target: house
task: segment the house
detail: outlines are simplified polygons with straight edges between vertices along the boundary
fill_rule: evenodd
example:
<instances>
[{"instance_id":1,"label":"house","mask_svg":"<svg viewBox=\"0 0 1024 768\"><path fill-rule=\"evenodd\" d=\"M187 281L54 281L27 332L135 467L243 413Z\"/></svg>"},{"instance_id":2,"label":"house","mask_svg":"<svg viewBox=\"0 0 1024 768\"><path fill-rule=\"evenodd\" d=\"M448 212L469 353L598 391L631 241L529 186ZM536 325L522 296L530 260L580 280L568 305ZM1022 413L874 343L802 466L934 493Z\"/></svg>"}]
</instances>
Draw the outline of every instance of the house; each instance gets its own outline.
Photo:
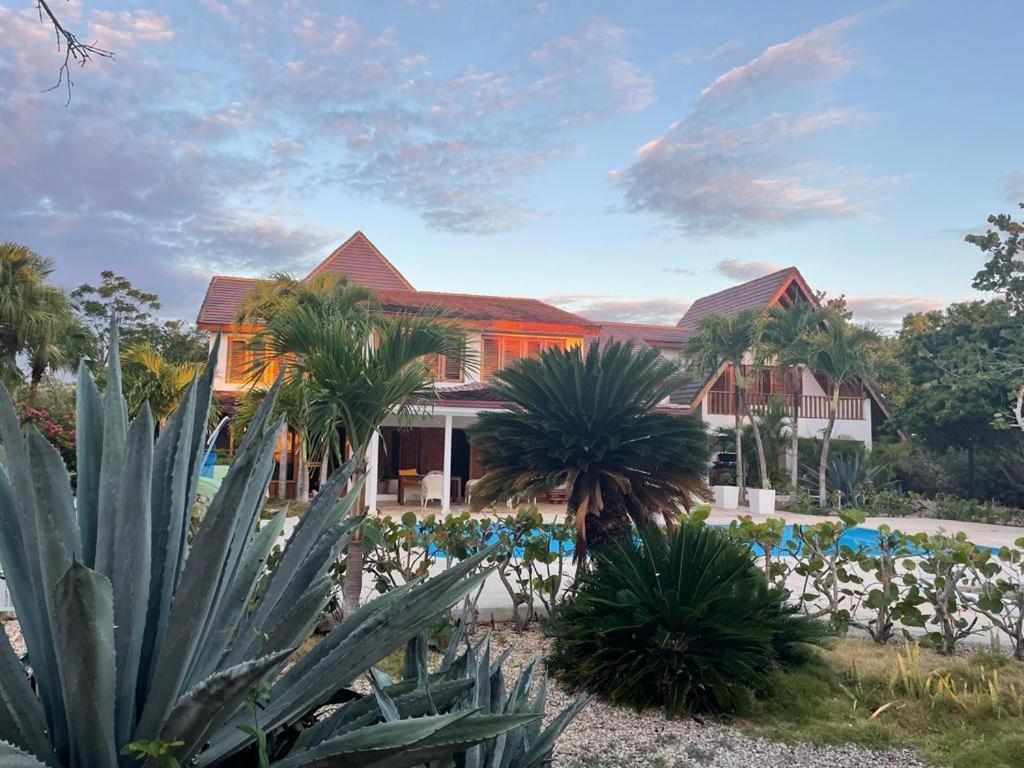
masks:
<instances>
[{"instance_id":1,"label":"house","mask_svg":"<svg viewBox=\"0 0 1024 768\"><path fill-rule=\"evenodd\" d=\"M466 331L468 348L479 364L472 370L438 361L439 400L410 424L392 420L382 425L380 442L369 450L369 474L396 485L400 472L414 470L418 475L440 469L444 475L442 508L463 496L467 481L482 474L476 451L471 448L464 432L481 411L505 407L487 384L497 370L520 358L538 356L543 349L574 347L599 334L599 324L535 299L416 290L362 232L357 232L314 268L308 277L335 272L374 290L385 313L434 308L442 310ZM236 396L250 385L246 372L249 361L246 342L256 328L239 326L236 318L245 298L257 280L216 275L211 280L197 318L198 327L223 334L213 386L222 413L232 413ZM294 496L295 484L294 438L290 434L286 444L288 471L286 495ZM377 485L367 484L369 508L376 508ZM278 492L273 480L271 494Z\"/></svg>"},{"instance_id":2,"label":"house","mask_svg":"<svg viewBox=\"0 0 1024 768\"><path fill-rule=\"evenodd\" d=\"M701 318L714 314L734 315L747 308L764 309L775 306L789 307L802 302L818 306L818 299L796 267L789 267L695 300L675 326L603 323L600 336L603 343L613 340L628 341L653 347L669 358L682 360L684 347L689 339L697 333ZM732 427L734 423L735 391L735 373L727 363L705 379L691 379L671 397L672 402L701 415L710 428ZM839 410L833 436L861 441L869 450L880 425L890 417L887 407L876 390L857 384L843 384L840 390ZM802 370L799 437L820 437L827 424L829 407L828 382L821 374ZM755 412L765 407L774 398L778 398L791 408L794 388L788 378L793 372L767 365L747 392L747 398Z\"/></svg>"},{"instance_id":3,"label":"house","mask_svg":"<svg viewBox=\"0 0 1024 768\"><path fill-rule=\"evenodd\" d=\"M670 358L681 358L686 340L694 334L699 317L712 312L735 312L750 306L790 305L798 301L817 301L795 267L696 300L676 326L596 322L534 299L417 290L362 232L356 232L310 272L309 277L335 272L374 290L385 313L434 308L442 310L465 329L469 348L479 362L475 371L437 361L439 400L409 423L390 420L381 425L380 441L369 448L368 473L379 478L381 487L401 494L400 473L413 471L419 475L439 469L443 474L443 510L463 496L467 482L483 474L475 452L464 432L482 411L506 407L488 384L497 371L517 359L536 356L550 347L569 348L598 339L603 343L615 339L651 346ZM210 282L198 314L197 326L223 335L213 384L220 409L224 414L232 413L237 395L251 385L246 374L250 352L245 344L256 328L238 325L238 312L256 279L215 275ZM661 406L665 411L683 414L699 412L711 427L731 424L733 376L726 366L705 381L691 382ZM843 396L836 434L857 438L870 445L875 413L884 418L884 406L869 392L853 386ZM809 373L805 375L801 434L816 435L823 429L827 399L820 383ZM777 392L785 397L781 371L768 369L752 395L758 408ZM277 455L287 463L286 496L294 496L296 471L294 435L290 433ZM378 484L367 484L367 503L372 510L378 505ZM233 450L228 436L223 447ZM312 461L306 472L319 466ZM278 493L274 480L270 493Z\"/></svg>"}]
</instances>

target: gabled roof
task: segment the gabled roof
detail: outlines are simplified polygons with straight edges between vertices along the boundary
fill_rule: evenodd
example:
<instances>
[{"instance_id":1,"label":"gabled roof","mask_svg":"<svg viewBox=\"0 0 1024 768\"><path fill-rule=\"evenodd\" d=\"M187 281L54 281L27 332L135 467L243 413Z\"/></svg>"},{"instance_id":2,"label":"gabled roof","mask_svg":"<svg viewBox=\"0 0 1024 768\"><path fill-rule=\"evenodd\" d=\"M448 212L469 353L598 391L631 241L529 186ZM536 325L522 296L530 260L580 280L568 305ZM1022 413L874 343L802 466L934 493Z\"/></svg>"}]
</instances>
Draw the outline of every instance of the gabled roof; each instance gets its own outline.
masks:
<instances>
[{"instance_id":1,"label":"gabled roof","mask_svg":"<svg viewBox=\"0 0 1024 768\"><path fill-rule=\"evenodd\" d=\"M345 274L350 281L376 290L415 290L413 286L373 244L361 231L357 231L308 274L307 279L326 273Z\"/></svg>"},{"instance_id":2,"label":"gabled roof","mask_svg":"<svg viewBox=\"0 0 1024 768\"><path fill-rule=\"evenodd\" d=\"M796 267L789 267L697 299L690 307L677 324L678 328L691 333L695 331L701 318L713 314L735 315L745 309L771 306L778 301L790 290L797 290L808 302L817 303L813 293Z\"/></svg>"},{"instance_id":3,"label":"gabled roof","mask_svg":"<svg viewBox=\"0 0 1024 768\"><path fill-rule=\"evenodd\" d=\"M536 332L560 332L582 336L596 336L600 328L597 324L578 315L534 299L524 298L423 291L376 291L382 307L387 312L396 312L436 308L457 319L473 324Z\"/></svg>"},{"instance_id":4,"label":"gabled roof","mask_svg":"<svg viewBox=\"0 0 1024 768\"><path fill-rule=\"evenodd\" d=\"M632 342L636 345L641 344L657 348L681 348L685 341L692 334L676 326L615 322L600 322L599 342L602 348L611 341Z\"/></svg>"},{"instance_id":5,"label":"gabled roof","mask_svg":"<svg viewBox=\"0 0 1024 768\"><path fill-rule=\"evenodd\" d=\"M258 281L254 278L234 277L217 275L212 277L198 314L197 325L234 325L239 311L247 294L251 291Z\"/></svg>"}]
</instances>

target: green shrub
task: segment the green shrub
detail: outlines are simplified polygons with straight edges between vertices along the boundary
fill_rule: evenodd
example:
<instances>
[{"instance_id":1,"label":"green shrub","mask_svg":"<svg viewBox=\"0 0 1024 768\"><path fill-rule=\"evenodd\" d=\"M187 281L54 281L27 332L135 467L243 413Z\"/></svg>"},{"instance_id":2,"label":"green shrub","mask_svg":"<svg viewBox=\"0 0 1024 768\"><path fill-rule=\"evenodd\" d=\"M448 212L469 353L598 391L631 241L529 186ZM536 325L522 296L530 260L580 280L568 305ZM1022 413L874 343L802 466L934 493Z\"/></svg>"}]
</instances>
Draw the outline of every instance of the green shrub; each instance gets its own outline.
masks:
<instances>
[{"instance_id":1,"label":"green shrub","mask_svg":"<svg viewBox=\"0 0 1024 768\"><path fill-rule=\"evenodd\" d=\"M362 519L348 512L360 495L362 480L341 496L356 466L352 462L338 470L308 507L271 570L263 567L283 525L283 513L258 528L263 493L270 478L279 426L269 420L277 384L251 420L230 469L191 540L188 535L218 344L214 344L205 372L191 383L154 443L154 424L147 405L130 425L121 391L117 337L112 335L106 394L101 397L85 365L80 366L77 395L77 494L72 493L67 469L55 450L32 425L25 435L7 392L0 386L0 430L5 456L0 478L0 557L31 662L31 674L0 631L0 763L31 768L115 768L125 751L188 765L273 764L282 768L311 764L412 766L440 759L537 720L538 715L489 715L467 708L438 715L428 691L410 690L411 697L383 714L347 688L356 677L415 635L487 577L478 567L486 552L422 583L403 586L353 612L284 672L290 654L308 638L332 588L326 572ZM321 719L324 741L306 751L296 745L297 732L315 722L324 704L352 699L336 718Z\"/></svg>"},{"instance_id":2,"label":"green shrub","mask_svg":"<svg viewBox=\"0 0 1024 768\"><path fill-rule=\"evenodd\" d=\"M769 586L747 551L718 529L685 520L670 536L648 531L637 540L625 539L597 555L594 567L578 575L574 594L562 600L554 617L544 627L554 641L547 667L572 689L591 691L612 701L641 708L660 704L671 717L699 711L726 712L742 709L753 695L764 690L777 666L802 660L807 645L821 644L830 633L825 624L801 616L798 607L786 604L787 592Z\"/></svg>"}]
</instances>

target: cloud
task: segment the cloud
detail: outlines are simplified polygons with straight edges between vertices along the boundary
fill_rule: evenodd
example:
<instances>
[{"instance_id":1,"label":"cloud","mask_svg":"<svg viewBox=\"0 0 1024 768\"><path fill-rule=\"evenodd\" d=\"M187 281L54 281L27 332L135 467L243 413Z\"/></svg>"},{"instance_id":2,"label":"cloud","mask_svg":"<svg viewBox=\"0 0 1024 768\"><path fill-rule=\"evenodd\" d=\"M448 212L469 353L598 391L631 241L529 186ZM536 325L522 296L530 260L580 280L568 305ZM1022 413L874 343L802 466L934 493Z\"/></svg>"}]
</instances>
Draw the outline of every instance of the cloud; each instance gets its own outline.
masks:
<instances>
[{"instance_id":1,"label":"cloud","mask_svg":"<svg viewBox=\"0 0 1024 768\"><path fill-rule=\"evenodd\" d=\"M999 179L999 184L1004 192L1006 202L1016 205L1024 201L1024 169L1003 174Z\"/></svg>"},{"instance_id":2,"label":"cloud","mask_svg":"<svg viewBox=\"0 0 1024 768\"><path fill-rule=\"evenodd\" d=\"M629 58L628 33L599 18L572 21L558 34L537 30L516 38L506 64L437 69L413 43L420 31L402 35L353 15L331 14L307 0L235 2L206 0L199 25L172 3L165 13L68 6L66 17L100 46L115 50L118 59L93 62L77 76L72 104L42 90L53 84L59 66L50 29L31 8L0 6L0 35L5 40L0 75L0 231L57 260L57 279L68 285L94 279L98 263L121 272L144 287L159 291L168 310L191 315L211 273L260 274L285 267L301 273L356 226L351 213L362 200L382 202L413 213L437 230L477 234L507 231L544 215L519 192L522 181L577 150L577 129L647 105L653 97L653 84ZM315 195L339 212L339 232L311 226L302 211ZM558 37L547 57L531 59L528 52Z\"/></svg>"},{"instance_id":3,"label":"cloud","mask_svg":"<svg viewBox=\"0 0 1024 768\"><path fill-rule=\"evenodd\" d=\"M844 44L843 34L858 21L850 16L768 48L750 62L726 71L703 89L693 109L660 136L637 147L632 164L609 175L610 181L622 190L627 210L661 214L687 233L741 235L813 220L844 219L863 211L865 193L876 181L859 178L852 171L826 166L815 158L828 133L866 122L871 116L860 108L829 103L838 82L856 67L856 60Z\"/></svg>"},{"instance_id":4,"label":"cloud","mask_svg":"<svg viewBox=\"0 0 1024 768\"><path fill-rule=\"evenodd\" d=\"M689 268L675 267L666 267L662 269L663 272L672 274L689 276L693 276L697 274L695 270Z\"/></svg>"},{"instance_id":5,"label":"cloud","mask_svg":"<svg viewBox=\"0 0 1024 768\"><path fill-rule=\"evenodd\" d=\"M784 269L781 265L767 261L751 261L735 259L726 259L715 264L712 270L737 282L744 282Z\"/></svg>"},{"instance_id":6,"label":"cloud","mask_svg":"<svg viewBox=\"0 0 1024 768\"><path fill-rule=\"evenodd\" d=\"M547 302L592 320L674 325L684 313L690 303L672 298L628 299L598 294L557 294L543 298Z\"/></svg>"},{"instance_id":7,"label":"cloud","mask_svg":"<svg viewBox=\"0 0 1024 768\"><path fill-rule=\"evenodd\" d=\"M703 47L679 53L670 57L670 61L681 66L688 66L699 63L713 62L728 54L736 52L744 43L743 38L736 37L716 45Z\"/></svg>"},{"instance_id":8,"label":"cloud","mask_svg":"<svg viewBox=\"0 0 1024 768\"><path fill-rule=\"evenodd\" d=\"M853 318L856 322L868 325L882 331L894 331L900 327L903 319L907 314L930 311L944 307L948 303L935 298L891 294L876 296L846 297L847 308L853 313Z\"/></svg>"}]
</instances>

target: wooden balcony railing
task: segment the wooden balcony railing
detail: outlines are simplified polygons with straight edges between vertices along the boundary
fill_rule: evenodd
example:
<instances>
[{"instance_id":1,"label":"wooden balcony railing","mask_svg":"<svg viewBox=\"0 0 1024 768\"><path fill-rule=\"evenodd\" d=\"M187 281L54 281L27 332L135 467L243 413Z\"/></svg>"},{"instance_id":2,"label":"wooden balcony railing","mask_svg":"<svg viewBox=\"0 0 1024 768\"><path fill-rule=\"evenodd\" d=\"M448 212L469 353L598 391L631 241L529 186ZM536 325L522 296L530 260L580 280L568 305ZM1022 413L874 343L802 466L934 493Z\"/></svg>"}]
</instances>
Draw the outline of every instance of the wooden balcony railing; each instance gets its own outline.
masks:
<instances>
[{"instance_id":1,"label":"wooden balcony railing","mask_svg":"<svg viewBox=\"0 0 1024 768\"><path fill-rule=\"evenodd\" d=\"M823 396L803 395L801 401L800 418L825 419L829 418L829 397ZM730 392L711 391L708 395L708 415L733 415L735 403L734 393ZM840 397L838 407L837 418L841 420L864 420L864 402L862 398L850 397ZM764 410L772 399L781 399L785 404L787 409L791 408L792 395L751 393L747 395L750 405L755 414Z\"/></svg>"}]
</instances>

